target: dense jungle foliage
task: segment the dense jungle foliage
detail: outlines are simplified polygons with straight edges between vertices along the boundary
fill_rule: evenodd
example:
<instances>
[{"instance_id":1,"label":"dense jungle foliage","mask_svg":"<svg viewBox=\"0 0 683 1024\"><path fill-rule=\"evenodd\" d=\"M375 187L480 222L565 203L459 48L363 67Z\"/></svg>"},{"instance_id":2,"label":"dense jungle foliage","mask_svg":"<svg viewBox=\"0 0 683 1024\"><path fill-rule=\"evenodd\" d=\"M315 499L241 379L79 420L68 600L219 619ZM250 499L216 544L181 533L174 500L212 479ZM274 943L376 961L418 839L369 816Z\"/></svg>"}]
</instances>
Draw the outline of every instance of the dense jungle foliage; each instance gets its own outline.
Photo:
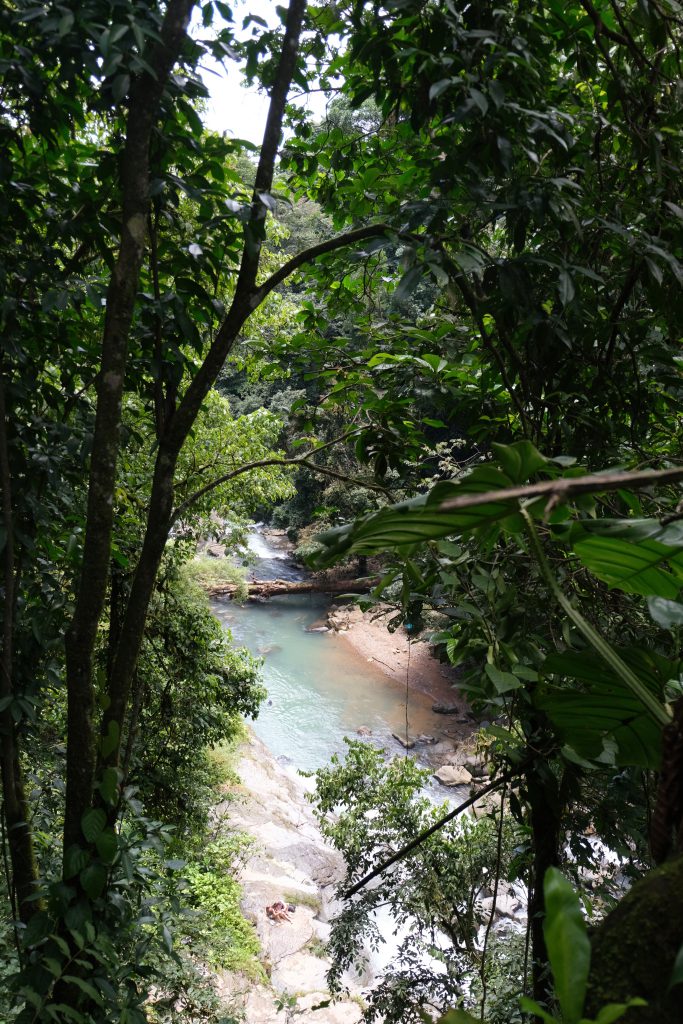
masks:
<instances>
[{"instance_id":1,"label":"dense jungle foliage","mask_svg":"<svg viewBox=\"0 0 683 1024\"><path fill-rule=\"evenodd\" d=\"M353 744L346 762L319 773L317 805L324 831L347 859L349 894L331 940L334 985L373 927L372 911L384 900L417 922L401 961L370 998L367 1019L469 1021L678 1022L683 948L683 711L680 651L683 574L681 466L683 260L681 6L674 0L397 0L273 5L272 20L216 0L87 0L83 3L13 0L0 6L0 450L2 883L0 1015L23 1024L217 1020L220 1013L200 966L244 967L255 947L231 874L245 840L212 841L206 827L214 787L230 770L225 750L262 697L257 665L215 623L187 568L199 537L215 536L238 551L249 520L266 515L287 529L327 528L303 548L316 566L379 554L385 574L366 602L389 601L415 634L431 635L487 727L481 737L501 800L489 819L463 831L446 824L417 845L416 836L438 822L416 796L420 773L407 762L392 767ZM234 66L270 100L261 147L206 130L201 119L208 90L199 70L208 57ZM483 865L499 877L526 887L530 922L524 941L491 935L477 903ZM311 89L328 94L327 114L317 120L294 101ZM620 881L599 870L597 839L622 857Z\"/></svg>"}]
</instances>

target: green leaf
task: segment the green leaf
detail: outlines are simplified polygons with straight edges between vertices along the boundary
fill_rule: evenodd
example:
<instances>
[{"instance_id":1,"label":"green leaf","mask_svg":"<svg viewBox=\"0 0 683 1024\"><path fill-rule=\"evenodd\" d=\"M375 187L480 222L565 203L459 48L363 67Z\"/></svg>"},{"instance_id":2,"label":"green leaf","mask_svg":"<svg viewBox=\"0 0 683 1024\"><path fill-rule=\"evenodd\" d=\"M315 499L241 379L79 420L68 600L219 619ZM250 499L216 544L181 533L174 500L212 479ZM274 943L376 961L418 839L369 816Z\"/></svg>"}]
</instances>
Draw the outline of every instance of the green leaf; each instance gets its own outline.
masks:
<instances>
[{"instance_id":1,"label":"green leaf","mask_svg":"<svg viewBox=\"0 0 683 1024\"><path fill-rule=\"evenodd\" d=\"M114 79L111 86L113 98L118 102L125 98L128 93L130 86L130 74L123 74L117 75Z\"/></svg>"},{"instance_id":2,"label":"green leaf","mask_svg":"<svg viewBox=\"0 0 683 1024\"><path fill-rule=\"evenodd\" d=\"M526 996L522 996L519 1001L520 1008L528 1013L540 1018L547 1024L558 1024L557 1019L547 1012L540 1004Z\"/></svg>"},{"instance_id":3,"label":"green leaf","mask_svg":"<svg viewBox=\"0 0 683 1024\"><path fill-rule=\"evenodd\" d=\"M614 1022L619 1021L630 1008L640 1006L647 1006L646 1001L640 998L633 998L626 1003L612 1004L608 1004L600 1010L594 1021L581 1020L580 1024L614 1024Z\"/></svg>"},{"instance_id":4,"label":"green leaf","mask_svg":"<svg viewBox=\"0 0 683 1024\"><path fill-rule=\"evenodd\" d=\"M558 279L558 292L562 305L565 306L571 302L575 294L575 288L573 280L571 276L566 270L561 270Z\"/></svg>"},{"instance_id":5,"label":"green leaf","mask_svg":"<svg viewBox=\"0 0 683 1024\"><path fill-rule=\"evenodd\" d=\"M429 99L430 101L437 98L453 84L453 78L446 78L437 81L431 84L429 90Z\"/></svg>"},{"instance_id":6,"label":"green leaf","mask_svg":"<svg viewBox=\"0 0 683 1024\"><path fill-rule=\"evenodd\" d=\"M80 874L80 881L84 891L92 900L101 895L106 885L108 874L106 867L100 863L92 863L85 868Z\"/></svg>"},{"instance_id":7,"label":"green leaf","mask_svg":"<svg viewBox=\"0 0 683 1024\"><path fill-rule=\"evenodd\" d=\"M95 843L98 853L103 862L108 865L113 863L116 857L118 850L118 838L114 831L107 830L101 832L96 838Z\"/></svg>"},{"instance_id":8,"label":"green leaf","mask_svg":"<svg viewBox=\"0 0 683 1024\"><path fill-rule=\"evenodd\" d=\"M117 722L110 720L108 723L107 732L100 740L100 747L103 758L107 758L117 747L119 740L120 730Z\"/></svg>"},{"instance_id":9,"label":"green leaf","mask_svg":"<svg viewBox=\"0 0 683 1024\"><path fill-rule=\"evenodd\" d=\"M168 953L172 953L173 949L173 938L170 931L166 925L163 925L161 930L162 938L165 947Z\"/></svg>"},{"instance_id":10,"label":"green leaf","mask_svg":"<svg viewBox=\"0 0 683 1024\"><path fill-rule=\"evenodd\" d=\"M570 543L583 564L610 587L645 596L654 595L674 602L683 586L683 546L680 530L672 531L648 520L625 522L603 520L593 524L584 521L574 524L570 536ZM665 543L671 539L674 543Z\"/></svg>"},{"instance_id":11,"label":"green leaf","mask_svg":"<svg viewBox=\"0 0 683 1024\"><path fill-rule=\"evenodd\" d=\"M100 808L96 808L90 810L84 814L81 823L81 829L87 841L92 843L100 832L103 830L106 824L106 813Z\"/></svg>"},{"instance_id":12,"label":"green leaf","mask_svg":"<svg viewBox=\"0 0 683 1024\"><path fill-rule=\"evenodd\" d=\"M498 525L509 533L520 532L524 529L523 520L516 510L518 505L512 501L491 501L474 507L456 511L445 510L440 507L448 499L510 487L510 477L492 465L488 464L479 467L456 483L438 483L428 494L393 505L349 524L323 533L316 538L322 547L309 558L309 563L321 566L330 564L338 558L351 553L369 554L384 550L396 549L401 550L439 538L475 531L483 527ZM513 462L521 470L523 463L522 459Z\"/></svg>"},{"instance_id":13,"label":"green leaf","mask_svg":"<svg viewBox=\"0 0 683 1024\"><path fill-rule=\"evenodd\" d=\"M683 984L683 944L679 950L675 960L667 991L680 984Z\"/></svg>"},{"instance_id":14,"label":"green leaf","mask_svg":"<svg viewBox=\"0 0 683 1024\"><path fill-rule=\"evenodd\" d=\"M485 671L488 677L492 681L497 693L501 695L507 692L521 688L523 684L519 678L511 673L502 671L490 664L485 665Z\"/></svg>"},{"instance_id":15,"label":"green leaf","mask_svg":"<svg viewBox=\"0 0 683 1024\"><path fill-rule=\"evenodd\" d=\"M437 1024L481 1024L480 1018L474 1016L468 1012L462 1009L451 1009L444 1015L438 1019Z\"/></svg>"},{"instance_id":16,"label":"green leaf","mask_svg":"<svg viewBox=\"0 0 683 1024\"><path fill-rule=\"evenodd\" d=\"M64 858L63 873L64 879L67 880L73 877L83 870L90 860L90 854L74 843L65 852Z\"/></svg>"},{"instance_id":17,"label":"green leaf","mask_svg":"<svg viewBox=\"0 0 683 1024\"><path fill-rule=\"evenodd\" d=\"M43 957L42 962L47 968L53 976L57 978L61 975L63 968L63 963L51 957Z\"/></svg>"},{"instance_id":18,"label":"green leaf","mask_svg":"<svg viewBox=\"0 0 683 1024\"><path fill-rule=\"evenodd\" d=\"M92 915L92 911L88 902L83 899L79 899L79 901L71 905L66 912L64 916L64 920L68 929L75 935L81 932L86 924L91 921Z\"/></svg>"},{"instance_id":19,"label":"green leaf","mask_svg":"<svg viewBox=\"0 0 683 1024\"><path fill-rule=\"evenodd\" d=\"M24 944L29 947L37 945L49 935L50 931L50 920L47 914L42 911L33 915L25 929L23 935Z\"/></svg>"},{"instance_id":20,"label":"green leaf","mask_svg":"<svg viewBox=\"0 0 683 1024\"><path fill-rule=\"evenodd\" d=\"M119 770L114 767L109 767L104 770L101 780L98 785L99 792L103 799L108 805L113 806L116 800L120 776Z\"/></svg>"},{"instance_id":21,"label":"green leaf","mask_svg":"<svg viewBox=\"0 0 683 1024\"><path fill-rule=\"evenodd\" d=\"M100 994L94 986L82 978L72 975L64 975L63 980L72 984L75 985L98 1005L102 1006L102 998Z\"/></svg>"},{"instance_id":22,"label":"green leaf","mask_svg":"<svg viewBox=\"0 0 683 1024\"><path fill-rule=\"evenodd\" d=\"M543 928L549 960L553 975L555 993L561 1008L564 1024L578 1024L582 1014L590 965L591 948L578 897L570 884L557 868L549 868L544 879L545 918Z\"/></svg>"},{"instance_id":23,"label":"green leaf","mask_svg":"<svg viewBox=\"0 0 683 1024\"><path fill-rule=\"evenodd\" d=\"M548 461L536 448L531 442L524 440L510 445L504 445L496 443L492 443L491 447L501 468L509 478L512 484L521 484L525 483L540 470L547 467Z\"/></svg>"},{"instance_id":24,"label":"green leaf","mask_svg":"<svg viewBox=\"0 0 683 1024\"><path fill-rule=\"evenodd\" d=\"M579 681L587 687L588 692L546 686L534 698L535 706L547 713L562 740L585 758L603 760L604 740L607 735L613 737L617 745L616 763L620 765L636 765L657 769L661 759L661 729L646 711L642 703L597 653L588 650L549 655L544 664L544 673L568 677ZM679 674L679 664L647 650L629 647L616 649L616 653L655 697L663 700L667 680Z\"/></svg>"},{"instance_id":25,"label":"green leaf","mask_svg":"<svg viewBox=\"0 0 683 1024\"><path fill-rule=\"evenodd\" d=\"M415 289L422 278L423 274L423 267L414 266L407 270L399 282L394 292L394 298L399 302L404 301Z\"/></svg>"},{"instance_id":26,"label":"green leaf","mask_svg":"<svg viewBox=\"0 0 683 1024\"><path fill-rule=\"evenodd\" d=\"M58 30L60 38L62 38L70 32L74 24L75 18L73 12L69 11L62 16L59 23Z\"/></svg>"},{"instance_id":27,"label":"green leaf","mask_svg":"<svg viewBox=\"0 0 683 1024\"><path fill-rule=\"evenodd\" d=\"M683 625L683 604L660 597L649 596L647 601L650 614L654 621L664 628L671 628L675 626Z\"/></svg>"}]
</instances>

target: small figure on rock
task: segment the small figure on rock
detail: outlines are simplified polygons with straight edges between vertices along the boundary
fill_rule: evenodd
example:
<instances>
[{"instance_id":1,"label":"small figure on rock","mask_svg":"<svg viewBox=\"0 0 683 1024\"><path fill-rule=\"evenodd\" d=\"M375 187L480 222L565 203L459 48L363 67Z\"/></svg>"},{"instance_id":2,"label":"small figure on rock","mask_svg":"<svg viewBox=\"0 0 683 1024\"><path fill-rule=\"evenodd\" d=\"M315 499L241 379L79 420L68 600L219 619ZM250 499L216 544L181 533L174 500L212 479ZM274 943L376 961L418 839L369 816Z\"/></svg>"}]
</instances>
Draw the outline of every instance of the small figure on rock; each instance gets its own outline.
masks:
<instances>
[{"instance_id":1,"label":"small figure on rock","mask_svg":"<svg viewBox=\"0 0 683 1024\"><path fill-rule=\"evenodd\" d=\"M272 920L277 922L286 921L290 921L289 911L295 909L287 906L281 901L277 901L265 908L267 917Z\"/></svg>"}]
</instances>

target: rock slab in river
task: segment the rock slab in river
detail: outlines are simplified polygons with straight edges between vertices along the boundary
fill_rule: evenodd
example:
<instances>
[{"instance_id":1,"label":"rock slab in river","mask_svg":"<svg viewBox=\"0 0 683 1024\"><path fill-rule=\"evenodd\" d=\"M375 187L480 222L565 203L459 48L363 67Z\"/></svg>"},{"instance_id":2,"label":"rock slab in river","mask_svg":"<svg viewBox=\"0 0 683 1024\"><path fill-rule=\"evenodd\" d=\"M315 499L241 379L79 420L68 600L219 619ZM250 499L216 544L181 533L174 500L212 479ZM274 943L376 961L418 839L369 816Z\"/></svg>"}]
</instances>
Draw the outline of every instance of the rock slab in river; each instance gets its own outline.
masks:
<instances>
[{"instance_id":1,"label":"rock slab in river","mask_svg":"<svg viewBox=\"0 0 683 1024\"><path fill-rule=\"evenodd\" d=\"M410 737L403 736L398 733L392 733L392 737L398 742L406 749L412 749L415 745L415 740Z\"/></svg>"},{"instance_id":2,"label":"rock slab in river","mask_svg":"<svg viewBox=\"0 0 683 1024\"><path fill-rule=\"evenodd\" d=\"M444 786L453 786L469 784L472 780L472 775L468 769L459 765L444 765L433 774Z\"/></svg>"}]
</instances>

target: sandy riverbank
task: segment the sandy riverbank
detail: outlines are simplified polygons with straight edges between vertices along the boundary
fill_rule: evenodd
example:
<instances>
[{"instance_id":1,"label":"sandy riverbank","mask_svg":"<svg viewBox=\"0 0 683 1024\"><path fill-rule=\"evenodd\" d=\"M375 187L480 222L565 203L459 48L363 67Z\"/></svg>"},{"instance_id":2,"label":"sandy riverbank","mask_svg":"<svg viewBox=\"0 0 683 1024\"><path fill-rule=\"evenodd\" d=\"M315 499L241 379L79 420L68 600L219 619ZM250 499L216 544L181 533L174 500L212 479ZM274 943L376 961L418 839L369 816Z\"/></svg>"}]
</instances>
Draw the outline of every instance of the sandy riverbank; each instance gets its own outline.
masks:
<instances>
[{"instance_id":1,"label":"sandy riverbank","mask_svg":"<svg viewBox=\"0 0 683 1024\"><path fill-rule=\"evenodd\" d=\"M407 691L409 698L423 706L440 706L450 708L451 714L429 715L429 730L437 739L448 738L457 746L465 742L477 729L477 723L464 696L458 691L456 673L451 667L441 663L433 655L426 640L411 640L402 628L390 632L386 625L394 613L386 608L364 613L353 603L340 606L333 604L328 612L327 623L336 634L357 654L376 667L389 679L401 689L401 696Z\"/></svg>"}]
</instances>

